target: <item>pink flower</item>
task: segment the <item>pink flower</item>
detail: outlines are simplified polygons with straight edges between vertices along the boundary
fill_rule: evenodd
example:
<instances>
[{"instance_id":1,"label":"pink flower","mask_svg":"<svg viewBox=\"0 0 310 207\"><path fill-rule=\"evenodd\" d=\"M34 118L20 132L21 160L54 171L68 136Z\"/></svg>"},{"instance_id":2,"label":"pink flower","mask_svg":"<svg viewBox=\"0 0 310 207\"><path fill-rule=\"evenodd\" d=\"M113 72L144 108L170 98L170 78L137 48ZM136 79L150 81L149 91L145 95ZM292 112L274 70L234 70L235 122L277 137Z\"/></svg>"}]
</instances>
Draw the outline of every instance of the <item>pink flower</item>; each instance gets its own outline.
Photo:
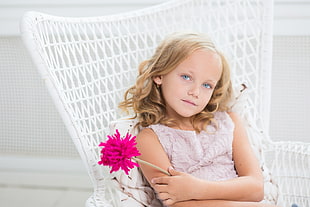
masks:
<instances>
[{"instance_id":1,"label":"pink flower","mask_svg":"<svg viewBox=\"0 0 310 207\"><path fill-rule=\"evenodd\" d=\"M132 136L131 134L127 133L125 137L123 138L122 139L118 130L117 129L115 134L111 136L110 135L106 136L109 138L104 142L101 142L98 146L103 147L101 151L101 160L97 163L100 165L109 166L112 168L110 172L111 173L120 169L124 170L124 171L128 176L128 173L131 169L135 167L139 167L139 165L131 160L135 156L139 156L140 154L137 148L135 147L136 143L136 136Z\"/></svg>"}]
</instances>

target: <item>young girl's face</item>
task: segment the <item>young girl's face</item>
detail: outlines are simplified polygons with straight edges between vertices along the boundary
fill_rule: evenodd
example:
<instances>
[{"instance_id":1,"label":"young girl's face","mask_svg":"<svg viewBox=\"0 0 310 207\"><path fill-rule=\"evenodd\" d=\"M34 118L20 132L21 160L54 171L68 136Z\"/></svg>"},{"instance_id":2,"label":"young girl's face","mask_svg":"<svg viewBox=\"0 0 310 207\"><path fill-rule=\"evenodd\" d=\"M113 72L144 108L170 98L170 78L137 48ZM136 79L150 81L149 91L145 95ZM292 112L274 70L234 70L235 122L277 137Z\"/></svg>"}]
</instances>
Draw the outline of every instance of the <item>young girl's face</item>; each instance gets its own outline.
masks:
<instances>
[{"instance_id":1,"label":"young girl's face","mask_svg":"<svg viewBox=\"0 0 310 207\"><path fill-rule=\"evenodd\" d=\"M189 118L194 115L201 112L207 105L211 97L215 87L221 76L222 70L222 66L220 56L212 51L202 50L197 50L188 57L182 62L172 71L165 75L154 78L155 84L161 85L162 94L166 104L166 108L168 117L180 120Z\"/></svg>"}]
</instances>

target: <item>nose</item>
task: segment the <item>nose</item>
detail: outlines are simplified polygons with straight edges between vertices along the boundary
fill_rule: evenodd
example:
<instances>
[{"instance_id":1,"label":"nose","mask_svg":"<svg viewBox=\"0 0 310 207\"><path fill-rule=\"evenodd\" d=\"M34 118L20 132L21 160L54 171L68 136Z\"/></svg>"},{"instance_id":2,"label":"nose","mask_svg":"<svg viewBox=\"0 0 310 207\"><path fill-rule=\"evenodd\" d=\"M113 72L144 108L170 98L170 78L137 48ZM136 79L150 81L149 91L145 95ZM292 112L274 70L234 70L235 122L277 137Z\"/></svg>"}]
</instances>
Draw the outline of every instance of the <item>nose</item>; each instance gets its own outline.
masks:
<instances>
[{"instance_id":1,"label":"nose","mask_svg":"<svg viewBox=\"0 0 310 207\"><path fill-rule=\"evenodd\" d=\"M193 84L188 91L188 94L195 97L198 97L200 93L200 86L196 84Z\"/></svg>"}]
</instances>

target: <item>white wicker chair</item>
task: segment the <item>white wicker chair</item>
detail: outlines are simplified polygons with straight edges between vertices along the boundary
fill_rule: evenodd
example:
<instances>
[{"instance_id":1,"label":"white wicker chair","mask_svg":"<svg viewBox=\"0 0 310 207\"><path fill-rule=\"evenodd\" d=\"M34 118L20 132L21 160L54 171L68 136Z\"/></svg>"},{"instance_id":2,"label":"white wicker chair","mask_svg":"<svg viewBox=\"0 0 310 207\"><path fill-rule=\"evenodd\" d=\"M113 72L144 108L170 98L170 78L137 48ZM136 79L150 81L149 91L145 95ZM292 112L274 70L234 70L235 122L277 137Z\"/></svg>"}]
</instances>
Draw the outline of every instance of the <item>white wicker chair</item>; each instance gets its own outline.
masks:
<instances>
[{"instance_id":1,"label":"white wicker chair","mask_svg":"<svg viewBox=\"0 0 310 207\"><path fill-rule=\"evenodd\" d=\"M99 155L98 143L105 139L109 123L118 119L122 116L117 109L118 102L122 99L125 89L132 85L137 74L137 67L141 61L150 56L161 39L166 35L175 31L194 31L207 33L228 57L232 68L232 77L235 88L244 83L247 88L246 93L239 98L241 103L237 109L246 121L250 138L257 155L260 159L265 178L265 199L283 206L289 206L293 203L306 207L310 206L310 145L305 143L285 142L272 142L268 135L271 75L273 2L269 0L178 0L168 2L157 6L128 13L108 16L75 18L58 17L36 12L27 12L24 16L21 23L22 37L54 100L93 182L94 192L87 202L85 206L148 206L139 200L140 195L124 184L132 182L143 182L139 176L138 170L133 170L132 180L120 174L109 175L107 168L98 165ZM115 122L112 127L130 131L131 122ZM122 188L116 185L115 176L123 181Z\"/></svg>"}]
</instances>

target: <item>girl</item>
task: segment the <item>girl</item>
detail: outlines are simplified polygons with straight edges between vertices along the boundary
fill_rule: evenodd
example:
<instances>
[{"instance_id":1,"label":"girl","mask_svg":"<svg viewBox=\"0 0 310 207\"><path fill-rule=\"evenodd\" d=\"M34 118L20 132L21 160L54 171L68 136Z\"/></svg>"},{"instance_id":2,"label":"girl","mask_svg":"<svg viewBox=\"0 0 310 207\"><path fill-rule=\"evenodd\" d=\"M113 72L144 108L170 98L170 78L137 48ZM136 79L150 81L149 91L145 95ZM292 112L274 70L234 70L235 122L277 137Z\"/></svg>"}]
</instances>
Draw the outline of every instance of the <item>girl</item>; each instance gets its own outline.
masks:
<instances>
[{"instance_id":1,"label":"girl","mask_svg":"<svg viewBox=\"0 0 310 207\"><path fill-rule=\"evenodd\" d=\"M160 44L152 58L141 63L139 70L139 75L135 85L125 93L125 100L119 105L124 110L132 109L138 121L137 126L141 129L137 137L137 146L141 154L140 158L169 171L170 177L146 165L141 165L142 173L156 192L163 205L176 207L189 206L215 206L219 207L232 206L268 206L258 202L263 199L263 179L259 164L251 149L245 130L236 114L229 112L228 104L231 100L232 92L229 67L224 57L204 34L177 33L170 36Z\"/></svg>"}]
</instances>

